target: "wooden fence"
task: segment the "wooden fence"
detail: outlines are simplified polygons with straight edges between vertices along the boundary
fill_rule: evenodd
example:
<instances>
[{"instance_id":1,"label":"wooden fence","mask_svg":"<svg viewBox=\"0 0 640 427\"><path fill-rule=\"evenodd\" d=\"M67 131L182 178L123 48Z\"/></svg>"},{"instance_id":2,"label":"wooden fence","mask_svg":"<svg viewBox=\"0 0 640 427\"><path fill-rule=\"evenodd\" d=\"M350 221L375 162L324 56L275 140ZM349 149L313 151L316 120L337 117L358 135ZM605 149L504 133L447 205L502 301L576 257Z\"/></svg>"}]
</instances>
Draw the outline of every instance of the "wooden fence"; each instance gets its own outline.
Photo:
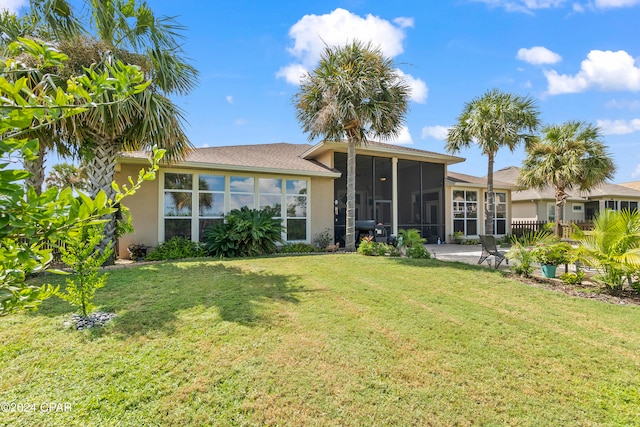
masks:
<instances>
[{"instance_id":1,"label":"wooden fence","mask_svg":"<svg viewBox=\"0 0 640 427\"><path fill-rule=\"evenodd\" d=\"M546 221L513 221L511 231L513 235L520 237L525 234L539 231L549 224L551 224L547 227L553 227L553 223L549 223ZM573 225L576 225L580 229L586 231L593 229L593 223L589 221L572 221L562 225L562 238L570 241L573 230Z\"/></svg>"}]
</instances>

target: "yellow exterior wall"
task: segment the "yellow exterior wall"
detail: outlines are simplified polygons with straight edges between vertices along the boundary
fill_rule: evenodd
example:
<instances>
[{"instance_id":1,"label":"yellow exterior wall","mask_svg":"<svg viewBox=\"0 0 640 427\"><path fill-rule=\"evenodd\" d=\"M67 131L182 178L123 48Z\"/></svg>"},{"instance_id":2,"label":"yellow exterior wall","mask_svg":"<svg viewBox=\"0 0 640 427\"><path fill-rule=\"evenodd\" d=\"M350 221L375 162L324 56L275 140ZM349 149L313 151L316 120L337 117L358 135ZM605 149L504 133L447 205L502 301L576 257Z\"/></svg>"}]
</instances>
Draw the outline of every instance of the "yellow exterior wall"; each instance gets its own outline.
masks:
<instances>
[{"instance_id":1,"label":"yellow exterior wall","mask_svg":"<svg viewBox=\"0 0 640 427\"><path fill-rule=\"evenodd\" d=\"M312 177L310 185L310 212L309 216L310 224L310 231L309 242L313 244L313 238L322 231L329 229L332 236L334 232L334 182L333 178L316 177Z\"/></svg>"},{"instance_id":2,"label":"yellow exterior wall","mask_svg":"<svg viewBox=\"0 0 640 427\"><path fill-rule=\"evenodd\" d=\"M132 217L132 224L135 231L131 234L123 236L119 241L119 258L128 258L129 254L126 248L131 244L143 244L147 246L156 246L158 242L159 201L158 178L157 180L144 182L135 195L128 197L123 200L123 204L130 209ZM120 169L115 176L115 181L120 185L124 184L129 185L128 180L129 175L135 180L140 170L146 166L144 164L136 165L126 165L120 165Z\"/></svg>"},{"instance_id":3,"label":"yellow exterior wall","mask_svg":"<svg viewBox=\"0 0 640 427\"><path fill-rule=\"evenodd\" d=\"M160 197L162 193L160 189L163 170L175 172L218 174L226 175L292 179L305 179L309 180L308 232L307 241L312 244L314 236L328 229L333 236L334 222L333 178L325 177L310 177L275 174L236 172L208 169L190 169L173 167L168 169L162 169L158 173L158 177L155 181L145 182L140 190L134 195L125 199L123 204L130 209L133 220L134 233L123 236L119 242L120 258L128 258L129 255L126 248L131 244L143 244L154 248L161 241L161 232L160 222L162 217ZM120 185L128 183L127 176L137 177L138 173L145 165L119 164L120 170L116 173L115 180Z\"/></svg>"}]
</instances>

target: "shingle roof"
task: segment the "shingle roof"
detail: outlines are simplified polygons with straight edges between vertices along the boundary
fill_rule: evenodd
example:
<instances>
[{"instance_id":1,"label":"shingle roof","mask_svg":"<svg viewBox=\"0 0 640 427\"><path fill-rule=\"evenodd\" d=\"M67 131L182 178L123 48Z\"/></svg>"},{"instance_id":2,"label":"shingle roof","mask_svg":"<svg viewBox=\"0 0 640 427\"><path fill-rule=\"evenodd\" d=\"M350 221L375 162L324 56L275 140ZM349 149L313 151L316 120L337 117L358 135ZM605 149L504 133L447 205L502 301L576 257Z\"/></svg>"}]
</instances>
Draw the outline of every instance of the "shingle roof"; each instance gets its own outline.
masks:
<instances>
[{"instance_id":1,"label":"shingle roof","mask_svg":"<svg viewBox=\"0 0 640 427\"><path fill-rule=\"evenodd\" d=\"M629 186L607 183L605 183L582 195L578 190L567 191L568 196L568 200L577 201L583 201L589 198L623 197L640 198L640 191ZM512 199L515 201L548 199L555 200L555 190L549 186L542 189L529 189L512 192ZM495 178L515 184L520 172L520 167L511 166L500 170L493 173Z\"/></svg>"},{"instance_id":2,"label":"shingle roof","mask_svg":"<svg viewBox=\"0 0 640 427\"><path fill-rule=\"evenodd\" d=\"M640 181L633 181L635 182L630 182L618 184L627 187L632 188L636 190L640 190Z\"/></svg>"},{"instance_id":3,"label":"shingle roof","mask_svg":"<svg viewBox=\"0 0 640 427\"><path fill-rule=\"evenodd\" d=\"M183 161L179 162L181 166L223 168L235 170L255 170L272 171L276 170L291 173L298 172L302 174L338 175L340 173L314 161L302 158L301 155L309 149L312 145L304 144L274 143L267 144L223 146L199 148L194 149ZM149 152L126 152L121 154L121 158L149 158Z\"/></svg>"},{"instance_id":4,"label":"shingle roof","mask_svg":"<svg viewBox=\"0 0 640 427\"><path fill-rule=\"evenodd\" d=\"M487 187L487 181L486 177L480 177L449 171L447 173L447 179L453 183L458 184L472 184L477 186ZM494 179L494 188L503 188L507 189L514 188L514 185L510 183L497 180Z\"/></svg>"}]
</instances>

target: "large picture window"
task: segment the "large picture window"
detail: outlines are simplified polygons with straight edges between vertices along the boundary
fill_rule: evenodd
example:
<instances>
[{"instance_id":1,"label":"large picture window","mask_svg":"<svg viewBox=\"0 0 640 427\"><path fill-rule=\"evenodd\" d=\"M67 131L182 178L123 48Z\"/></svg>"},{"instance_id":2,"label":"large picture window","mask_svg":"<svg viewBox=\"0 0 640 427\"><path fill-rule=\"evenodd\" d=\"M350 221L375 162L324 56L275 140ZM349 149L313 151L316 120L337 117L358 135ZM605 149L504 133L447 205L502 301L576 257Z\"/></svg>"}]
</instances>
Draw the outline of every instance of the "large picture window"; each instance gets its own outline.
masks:
<instances>
[{"instance_id":1,"label":"large picture window","mask_svg":"<svg viewBox=\"0 0 640 427\"><path fill-rule=\"evenodd\" d=\"M453 193L453 232L462 232L466 236L473 236L478 234L478 191L460 190L455 190Z\"/></svg>"},{"instance_id":2,"label":"large picture window","mask_svg":"<svg viewBox=\"0 0 640 427\"><path fill-rule=\"evenodd\" d=\"M164 172L162 192L163 196L162 209L164 232L163 241L168 240L176 236L203 241L203 234L206 228L215 223L224 221L224 217L232 210L244 207L267 210L287 226L286 241L308 241L308 181L304 179L292 179L246 176L230 176L219 174L207 174Z\"/></svg>"}]
</instances>

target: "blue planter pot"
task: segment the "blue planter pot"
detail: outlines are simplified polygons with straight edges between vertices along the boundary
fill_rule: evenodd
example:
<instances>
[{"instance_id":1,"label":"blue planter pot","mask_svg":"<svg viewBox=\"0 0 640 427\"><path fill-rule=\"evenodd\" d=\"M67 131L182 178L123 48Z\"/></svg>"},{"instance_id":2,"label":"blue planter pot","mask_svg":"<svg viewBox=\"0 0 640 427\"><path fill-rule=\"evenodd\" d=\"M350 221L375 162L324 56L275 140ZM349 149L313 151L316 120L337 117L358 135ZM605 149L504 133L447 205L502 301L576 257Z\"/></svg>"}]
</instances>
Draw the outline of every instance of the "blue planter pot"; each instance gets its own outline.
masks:
<instances>
[{"instance_id":1,"label":"blue planter pot","mask_svg":"<svg viewBox=\"0 0 640 427\"><path fill-rule=\"evenodd\" d=\"M555 278L557 265L541 265L541 270L544 278Z\"/></svg>"}]
</instances>

